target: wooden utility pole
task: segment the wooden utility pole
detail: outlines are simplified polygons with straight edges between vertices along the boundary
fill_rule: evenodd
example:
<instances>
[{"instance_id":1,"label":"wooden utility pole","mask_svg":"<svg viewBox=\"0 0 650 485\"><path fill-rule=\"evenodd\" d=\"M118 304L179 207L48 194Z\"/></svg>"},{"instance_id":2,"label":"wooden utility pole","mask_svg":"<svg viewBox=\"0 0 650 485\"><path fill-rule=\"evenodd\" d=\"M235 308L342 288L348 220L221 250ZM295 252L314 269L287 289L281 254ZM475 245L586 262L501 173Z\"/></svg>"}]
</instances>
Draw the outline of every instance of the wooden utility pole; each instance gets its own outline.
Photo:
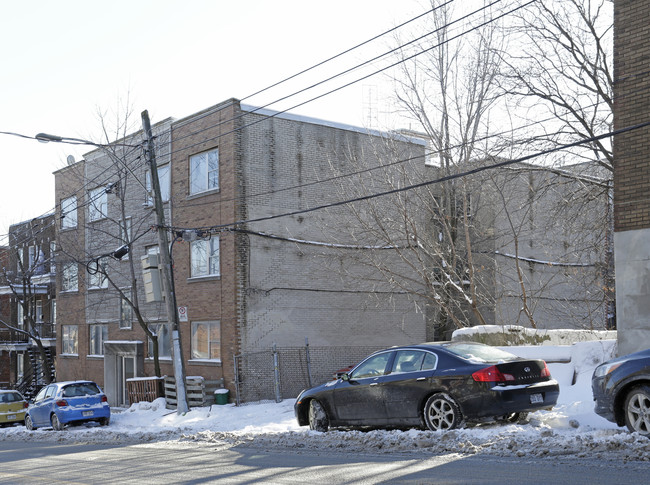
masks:
<instances>
[{"instance_id":1,"label":"wooden utility pole","mask_svg":"<svg viewBox=\"0 0 650 485\"><path fill-rule=\"evenodd\" d=\"M146 148L146 156L150 171L154 205L157 218L157 230L159 249L160 264L162 271L168 321L172 324L172 344L174 372L176 386L177 408L177 414L183 414L189 411L186 388L184 361L182 353L177 307L174 285L173 272L171 261L169 242L165 225L164 209L162 199L156 161L152 134L148 111L146 110L141 113L143 128L147 143Z\"/></svg>"}]
</instances>

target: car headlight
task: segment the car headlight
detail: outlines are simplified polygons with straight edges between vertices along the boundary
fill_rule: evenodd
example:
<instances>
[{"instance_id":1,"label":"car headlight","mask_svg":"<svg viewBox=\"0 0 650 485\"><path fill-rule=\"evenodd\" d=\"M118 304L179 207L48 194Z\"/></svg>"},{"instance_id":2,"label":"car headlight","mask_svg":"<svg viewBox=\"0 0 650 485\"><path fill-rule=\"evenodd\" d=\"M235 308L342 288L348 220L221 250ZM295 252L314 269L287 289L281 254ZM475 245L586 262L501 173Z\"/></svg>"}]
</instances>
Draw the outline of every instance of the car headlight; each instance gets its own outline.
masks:
<instances>
[{"instance_id":1,"label":"car headlight","mask_svg":"<svg viewBox=\"0 0 650 485\"><path fill-rule=\"evenodd\" d=\"M623 364L625 362L616 362L612 363L606 363L602 364L595 369L594 373L594 377L602 377L610 373Z\"/></svg>"}]
</instances>

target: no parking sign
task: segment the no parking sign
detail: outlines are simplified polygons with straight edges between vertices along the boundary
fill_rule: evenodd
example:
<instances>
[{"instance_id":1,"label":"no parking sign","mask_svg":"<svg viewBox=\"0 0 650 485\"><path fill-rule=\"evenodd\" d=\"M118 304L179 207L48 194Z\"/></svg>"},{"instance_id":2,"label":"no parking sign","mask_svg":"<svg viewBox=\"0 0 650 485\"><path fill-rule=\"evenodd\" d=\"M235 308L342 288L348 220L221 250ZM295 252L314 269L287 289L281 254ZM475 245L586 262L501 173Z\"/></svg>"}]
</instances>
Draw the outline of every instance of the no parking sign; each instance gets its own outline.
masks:
<instances>
[{"instance_id":1,"label":"no parking sign","mask_svg":"<svg viewBox=\"0 0 650 485\"><path fill-rule=\"evenodd\" d=\"M179 306L178 309L178 316L179 322L188 322L187 306Z\"/></svg>"}]
</instances>

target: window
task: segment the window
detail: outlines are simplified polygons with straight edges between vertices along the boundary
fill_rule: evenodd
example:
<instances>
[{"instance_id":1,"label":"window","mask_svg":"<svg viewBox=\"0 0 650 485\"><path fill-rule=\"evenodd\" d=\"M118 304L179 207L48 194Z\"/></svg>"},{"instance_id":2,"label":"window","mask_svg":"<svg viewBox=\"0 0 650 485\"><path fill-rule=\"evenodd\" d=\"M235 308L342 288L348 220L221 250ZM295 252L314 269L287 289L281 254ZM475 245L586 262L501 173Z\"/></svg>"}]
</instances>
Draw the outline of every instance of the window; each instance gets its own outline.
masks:
<instances>
[{"instance_id":1,"label":"window","mask_svg":"<svg viewBox=\"0 0 650 485\"><path fill-rule=\"evenodd\" d=\"M152 333L158 337L158 342L159 358L171 358L171 347L170 326L167 324L152 324L148 326ZM148 338L148 353L149 357L153 358L153 341Z\"/></svg>"},{"instance_id":2,"label":"window","mask_svg":"<svg viewBox=\"0 0 650 485\"><path fill-rule=\"evenodd\" d=\"M73 228L77 226L77 200L75 195L70 197L62 200L61 205L61 229Z\"/></svg>"},{"instance_id":3,"label":"window","mask_svg":"<svg viewBox=\"0 0 650 485\"><path fill-rule=\"evenodd\" d=\"M43 322L43 304L42 300L37 300L35 303L35 320L38 324Z\"/></svg>"},{"instance_id":4,"label":"window","mask_svg":"<svg viewBox=\"0 0 650 485\"><path fill-rule=\"evenodd\" d=\"M191 277L212 276L220 276L219 245L219 238L212 238L209 240L199 240L191 243Z\"/></svg>"},{"instance_id":5,"label":"window","mask_svg":"<svg viewBox=\"0 0 650 485\"><path fill-rule=\"evenodd\" d=\"M107 193L105 187L100 187L88 192L89 199L88 210L89 220L92 222L107 217Z\"/></svg>"},{"instance_id":6,"label":"window","mask_svg":"<svg viewBox=\"0 0 650 485\"><path fill-rule=\"evenodd\" d=\"M56 247L56 243L55 241L51 241L49 247L50 245L50 257L49 255L50 261L49 263L50 267L50 271L52 274L56 273L56 264L55 259Z\"/></svg>"},{"instance_id":7,"label":"window","mask_svg":"<svg viewBox=\"0 0 650 485\"><path fill-rule=\"evenodd\" d=\"M78 354L78 325L62 325L62 354Z\"/></svg>"},{"instance_id":8,"label":"window","mask_svg":"<svg viewBox=\"0 0 650 485\"><path fill-rule=\"evenodd\" d=\"M62 291L78 291L78 269L76 263L67 263L63 265L62 272Z\"/></svg>"},{"instance_id":9,"label":"window","mask_svg":"<svg viewBox=\"0 0 650 485\"><path fill-rule=\"evenodd\" d=\"M89 355L103 355L103 344L108 338L108 326L104 324L94 324L89 326L90 340Z\"/></svg>"},{"instance_id":10,"label":"window","mask_svg":"<svg viewBox=\"0 0 650 485\"><path fill-rule=\"evenodd\" d=\"M24 324L24 310L23 306L22 301L18 300L17 303L17 325L19 328L23 328Z\"/></svg>"},{"instance_id":11,"label":"window","mask_svg":"<svg viewBox=\"0 0 650 485\"><path fill-rule=\"evenodd\" d=\"M131 299L131 290L123 290L124 294L126 298L122 297L120 298L119 319L119 329L131 329L132 325L132 309L131 305L127 299Z\"/></svg>"},{"instance_id":12,"label":"window","mask_svg":"<svg viewBox=\"0 0 650 485\"><path fill-rule=\"evenodd\" d=\"M192 322L191 329L191 359L220 359L220 322Z\"/></svg>"},{"instance_id":13,"label":"window","mask_svg":"<svg viewBox=\"0 0 650 485\"><path fill-rule=\"evenodd\" d=\"M56 324L56 299L52 299L51 302L51 322L52 324Z\"/></svg>"},{"instance_id":14,"label":"window","mask_svg":"<svg viewBox=\"0 0 650 485\"><path fill-rule=\"evenodd\" d=\"M163 202L166 202L170 200L171 176L170 166L168 163L167 165L159 166L157 171L160 185L161 197ZM145 202L148 205L153 205L153 199L152 195L153 191L150 171L145 172L145 187L147 192Z\"/></svg>"},{"instance_id":15,"label":"window","mask_svg":"<svg viewBox=\"0 0 650 485\"><path fill-rule=\"evenodd\" d=\"M385 352L368 358L355 369L350 377L351 379L355 379L380 376L385 374L387 365L392 355L392 352Z\"/></svg>"},{"instance_id":16,"label":"window","mask_svg":"<svg viewBox=\"0 0 650 485\"><path fill-rule=\"evenodd\" d=\"M105 263L100 262L97 270L94 274L89 272L88 275L88 285L89 289L98 288L108 288L108 280L105 271Z\"/></svg>"},{"instance_id":17,"label":"window","mask_svg":"<svg viewBox=\"0 0 650 485\"><path fill-rule=\"evenodd\" d=\"M392 368L391 373L400 373L420 371L423 361L425 357L425 352L412 350L403 350L397 352Z\"/></svg>"},{"instance_id":18,"label":"window","mask_svg":"<svg viewBox=\"0 0 650 485\"><path fill-rule=\"evenodd\" d=\"M219 158L218 149L213 149L190 157L190 194L195 194L210 190L214 190L219 188Z\"/></svg>"},{"instance_id":19,"label":"window","mask_svg":"<svg viewBox=\"0 0 650 485\"><path fill-rule=\"evenodd\" d=\"M17 366L16 368L17 378L19 381L24 375L24 354L22 353L18 353L17 356L16 362Z\"/></svg>"}]
</instances>

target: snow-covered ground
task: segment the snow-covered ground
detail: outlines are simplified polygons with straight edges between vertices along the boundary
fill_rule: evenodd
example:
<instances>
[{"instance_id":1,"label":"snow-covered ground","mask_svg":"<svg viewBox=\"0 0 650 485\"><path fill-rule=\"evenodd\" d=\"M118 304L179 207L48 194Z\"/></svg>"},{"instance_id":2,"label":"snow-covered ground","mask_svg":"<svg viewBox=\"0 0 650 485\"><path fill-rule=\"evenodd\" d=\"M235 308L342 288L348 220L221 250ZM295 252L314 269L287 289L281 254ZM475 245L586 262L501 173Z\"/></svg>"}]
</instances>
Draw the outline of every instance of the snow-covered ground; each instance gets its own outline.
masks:
<instances>
[{"instance_id":1,"label":"snow-covered ground","mask_svg":"<svg viewBox=\"0 0 650 485\"><path fill-rule=\"evenodd\" d=\"M232 404L195 408L183 416L165 407L163 398L151 403L137 403L126 409L114 409L110 426L102 427L92 425L68 428L60 433L47 428L29 432L22 426L0 429L0 440L36 440L60 442L147 443L157 446L178 445L184 443L201 443L220 446L243 445L268 448L283 447L297 449L328 449L342 451L365 451L373 453L412 452L507 455L525 457L563 457L568 459L585 457L628 461L637 460L650 461L650 439L629 433L595 414L590 384L593 370L597 364L612 357L613 342L583 342L570 346L546 346L542 349L549 360L564 360L570 355L571 362L548 364L554 377L560 382L561 392L558 404L552 411L542 411L531 414L529 424L485 425L444 432L413 430L334 431L319 433L298 426L293 413L294 399L286 399L282 402L254 403L238 407ZM539 347L534 350L523 348L519 350L523 354L540 352Z\"/></svg>"}]
</instances>

